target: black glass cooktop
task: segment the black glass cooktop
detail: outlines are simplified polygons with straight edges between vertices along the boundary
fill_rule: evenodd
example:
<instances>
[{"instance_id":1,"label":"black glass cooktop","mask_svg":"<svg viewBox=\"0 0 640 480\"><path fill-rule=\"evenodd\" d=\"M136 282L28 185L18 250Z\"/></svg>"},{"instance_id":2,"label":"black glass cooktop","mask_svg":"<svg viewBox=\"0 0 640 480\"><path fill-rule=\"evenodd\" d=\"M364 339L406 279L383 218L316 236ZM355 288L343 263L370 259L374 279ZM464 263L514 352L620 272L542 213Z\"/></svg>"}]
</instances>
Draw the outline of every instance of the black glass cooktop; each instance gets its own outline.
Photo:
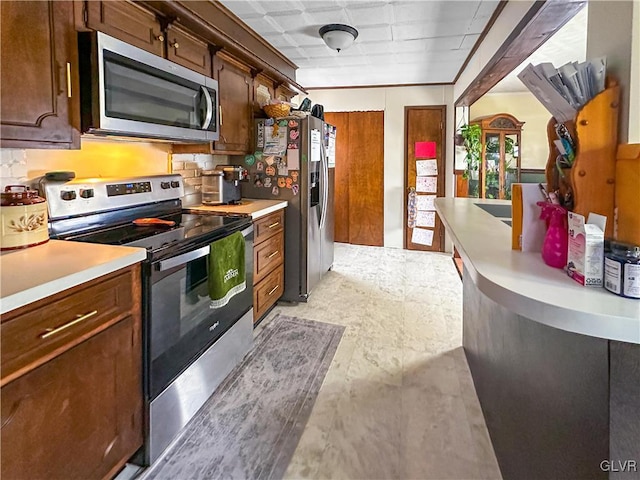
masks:
<instances>
[{"instance_id":1,"label":"black glass cooktop","mask_svg":"<svg viewBox=\"0 0 640 480\"><path fill-rule=\"evenodd\" d=\"M189 243L200 240L204 242L224 234L227 230L235 230L243 224L250 224L251 220L247 217L211 215L206 214L178 213L171 214L154 217L163 220L171 221L176 224L172 226L162 224L136 225L132 221L127 223L100 229L87 233L82 233L65 237L66 240L70 240L94 243L130 246L136 246L156 250L175 243Z\"/></svg>"}]
</instances>

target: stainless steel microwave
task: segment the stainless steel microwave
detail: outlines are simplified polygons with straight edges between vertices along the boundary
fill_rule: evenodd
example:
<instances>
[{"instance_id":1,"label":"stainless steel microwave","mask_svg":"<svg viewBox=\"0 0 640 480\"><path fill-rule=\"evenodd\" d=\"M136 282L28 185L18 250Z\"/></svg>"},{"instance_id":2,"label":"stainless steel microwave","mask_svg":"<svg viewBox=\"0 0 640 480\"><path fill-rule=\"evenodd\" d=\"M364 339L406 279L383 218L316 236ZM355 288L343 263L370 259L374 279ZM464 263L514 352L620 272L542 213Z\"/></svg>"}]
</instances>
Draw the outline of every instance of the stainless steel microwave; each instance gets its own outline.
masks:
<instances>
[{"instance_id":1,"label":"stainless steel microwave","mask_svg":"<svg viewBox=\"0 0 640 480\"><path fill-rule=\"evenodd\" d=\"M118 136L182 142L204 142L219 140L218 109L218 84L216 80L99 32L79 33L81 119L82 133L105 136Z\"/></svg>"}]
</instances>

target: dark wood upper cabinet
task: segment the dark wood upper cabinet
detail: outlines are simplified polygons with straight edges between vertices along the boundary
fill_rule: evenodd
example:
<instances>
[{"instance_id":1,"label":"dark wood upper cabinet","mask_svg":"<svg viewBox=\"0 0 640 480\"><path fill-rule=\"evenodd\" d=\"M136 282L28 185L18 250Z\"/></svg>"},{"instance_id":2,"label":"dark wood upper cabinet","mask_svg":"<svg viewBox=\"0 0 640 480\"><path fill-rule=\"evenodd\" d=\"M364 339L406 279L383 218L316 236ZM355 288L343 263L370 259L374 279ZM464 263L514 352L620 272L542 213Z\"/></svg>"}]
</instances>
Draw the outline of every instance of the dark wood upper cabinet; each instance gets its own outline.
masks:
<instances>
[{"instance_id":1,"label":"dark wood upper cabinet","mask_svg":"<svg viewBox=\"0 0 640 480\"><path fill-rule=\"evenodd\" d=\"M220 106L219 108L220 140L215 143L215 151L221 151L232 152L240 154L249 152L251 145L251 123L252 119L251 110L253 91L253 85L249 68L223 54L219 53L213 59L214 71L214 77L218 82Z\"/></svg>"},{"instance_id":2,"label":"dark wood upper cabinet","mask_svg":"<svg viewBox=\"0 0 640 480\"><path fill-rule=\"evenodd\" d=\"M0 99L2 110L0 146L7 148L80 148L79 118L79 91L77 39L74 27L72 2L62 1L0 1L1 54Z\"/></svg>"},{"instance_id":3,"label":"dark wood upper cabinet","mask_svg":"<svg viewBox=\"0 0 640 480\"><path fill-rule=\"evenodd\" d=\"M86 26L91 29L103 32L125 42L160 56L164 56L164 48L165 36L162 31L160 23L154 14L128 1L86 1L85 5L86 11Z\"/></svg>"},{"instance_id":4,"label":"dark wood upper cabinet","mask_svg":"<svg viewBox=\"0 0 640 480\"><path fill-rule=\"evenodd\" d=\"M185 67L203 74L209 77L212 77L212 65L211 54L208 44L194 37L176 25L169 25L166 31L167 53L167 59Z\"/></svg>"}]
</instances>

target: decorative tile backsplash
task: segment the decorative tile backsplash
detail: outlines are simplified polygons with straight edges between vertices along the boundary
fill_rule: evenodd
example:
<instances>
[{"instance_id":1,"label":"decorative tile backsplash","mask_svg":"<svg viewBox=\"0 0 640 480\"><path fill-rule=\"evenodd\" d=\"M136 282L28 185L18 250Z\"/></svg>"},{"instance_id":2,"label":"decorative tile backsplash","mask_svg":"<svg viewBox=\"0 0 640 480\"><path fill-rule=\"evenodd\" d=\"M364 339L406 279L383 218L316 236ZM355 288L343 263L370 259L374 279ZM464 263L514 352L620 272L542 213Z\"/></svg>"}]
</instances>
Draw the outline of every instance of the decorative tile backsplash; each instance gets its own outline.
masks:
<instances>
[{"instance_id":1,"label":"decorative tile backsplash","mask_svg":"<svg viewBox=\"0 0 640 480\"><path fill-rule=\"evenodd\" d=\"M228 155L191 154L172 154L172 172L181 174L184 180L184 185L185 195L182 200L185 207L199 205L202 203L202 170L212 170L216 165L221 164L229 165L230 160Z\"/></svg>"},{"instance_id":2,"label":"decorative tile backsplash","mask_svg":"<svg viewBox=\"0 0 640 480\"><path fill-rule=\"evenodd\" d=\"M27 176L28 172L26 156L25 150L19 149L0 149L0 186L3 192L6 185L16 185L25 184L28 180Z\"/></svg>"}]
</instances>

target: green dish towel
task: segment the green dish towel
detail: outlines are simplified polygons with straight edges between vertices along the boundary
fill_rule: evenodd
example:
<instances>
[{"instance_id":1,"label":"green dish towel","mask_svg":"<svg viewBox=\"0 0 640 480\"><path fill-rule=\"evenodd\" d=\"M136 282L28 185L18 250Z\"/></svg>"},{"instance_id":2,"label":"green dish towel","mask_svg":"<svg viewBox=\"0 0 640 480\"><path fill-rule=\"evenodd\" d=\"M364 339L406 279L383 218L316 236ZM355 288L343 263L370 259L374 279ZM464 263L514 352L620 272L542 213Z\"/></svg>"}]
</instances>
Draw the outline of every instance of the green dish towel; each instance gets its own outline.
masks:
<instances>
[{"instance_id":1,"label":"green dish towel","mask_svg":"<svg viewBox=\"0 0 640 480\"><path fill-rule=\"evenodd\" d=\"M208 283L209 295L211 299L210 308L219 308L225 306L233 296L245 290L246 286L245 263L245 243L244 238L241 232L237 232L233 234L210 244L209 267Z\"/></svg>"}]
</instances>

